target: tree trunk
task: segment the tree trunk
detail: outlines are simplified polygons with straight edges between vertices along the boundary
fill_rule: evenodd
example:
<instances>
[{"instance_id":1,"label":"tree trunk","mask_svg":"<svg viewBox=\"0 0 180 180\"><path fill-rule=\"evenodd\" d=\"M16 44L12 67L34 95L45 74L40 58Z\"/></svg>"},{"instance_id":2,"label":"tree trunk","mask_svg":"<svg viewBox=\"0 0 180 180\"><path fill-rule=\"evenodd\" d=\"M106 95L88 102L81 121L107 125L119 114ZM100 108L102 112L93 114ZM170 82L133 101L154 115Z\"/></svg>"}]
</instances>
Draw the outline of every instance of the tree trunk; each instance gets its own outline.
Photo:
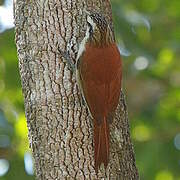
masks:
<instances>
[{"instance_id":1,"label":"tree trunk","mask_svg":"<svg viewBox=\"0 0 180 180\"><path fill-rule=\"evenodd\" d=\"M17 50L19 59L19 65L25 104L25 109L29 134L30 146L32 150L35 163L36 176L38 180L73 179L99 179L103 178L110 179L121 179L123 180L138 179L138 173L135 164L134 153L130 137L127 111L123 93L121 96L115 119L110 127L110 162L106 170L102 166L97 176L94 169L93 134L93 124L86 107L81 100L81 96L76 83L75 74L71 73L66 62L58 52L58 46L62 51L67 51L74 60L78 50L78 46L85 33L86 25L86 18L84 9L102 12L111 20L111 8L108 0L26 0L16 0L14 8L16 37Z\"/></svg>"}]
</instances>

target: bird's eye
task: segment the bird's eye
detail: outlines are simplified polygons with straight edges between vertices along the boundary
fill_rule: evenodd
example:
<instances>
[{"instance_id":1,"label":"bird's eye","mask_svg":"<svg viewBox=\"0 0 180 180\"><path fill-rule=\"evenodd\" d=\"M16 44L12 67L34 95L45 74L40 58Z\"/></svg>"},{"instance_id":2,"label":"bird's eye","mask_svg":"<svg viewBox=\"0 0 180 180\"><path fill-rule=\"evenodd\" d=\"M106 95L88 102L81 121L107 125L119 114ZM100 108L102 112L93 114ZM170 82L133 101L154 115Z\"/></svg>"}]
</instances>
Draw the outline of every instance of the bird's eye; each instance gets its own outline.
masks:
<instances>
[{"instance_id":1,"label":"bird's eye","mask_svg":"<svg viewBox=\"0 0 180 180\"><path fill-rule=\"evenodd\" d=\"M87 23L89 27L89 33L92 34L93 33L93 29L92 25L88 22Z\"/></svg>"}]
</instances>

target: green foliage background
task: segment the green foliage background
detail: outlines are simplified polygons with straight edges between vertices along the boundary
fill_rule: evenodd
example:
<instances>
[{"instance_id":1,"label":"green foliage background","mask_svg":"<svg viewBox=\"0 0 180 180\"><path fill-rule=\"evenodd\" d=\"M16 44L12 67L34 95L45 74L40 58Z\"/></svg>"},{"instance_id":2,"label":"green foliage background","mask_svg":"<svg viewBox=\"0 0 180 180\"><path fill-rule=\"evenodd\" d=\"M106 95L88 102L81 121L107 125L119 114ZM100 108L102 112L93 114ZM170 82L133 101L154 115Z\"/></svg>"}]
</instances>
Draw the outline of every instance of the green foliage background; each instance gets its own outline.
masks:
<instances>
[{"instance_id":1,"label":"green foliage background","mask_svg":"<svg viewBox=\"0 0 180 180\"><path fill-rule=\"evenodd\" d=\"M180 131L180 0L175 0L112 0L114 24L117 42L125 49L128 56L123 56L124 71L123 88L127 98L132 140L133 140L136 156L136 160L140 175L142 180L180 180L180 139L177 138ZM0 146L0 157L8 160L10 164L9 172L0 179L5 180L13 180L34 179L34 177L27 174L24 168L24 153L29 151L28 145L26 124L19 72L18 71L18 62L14 38L14 29L10 29L0 34L0 138L5 135L9 138L9 144L6 146ZM137 68L136 64L138 57L145 58L147 67L142 69ZM175 147L175 136L177 143Z\"/></svg>"}]
</instances>

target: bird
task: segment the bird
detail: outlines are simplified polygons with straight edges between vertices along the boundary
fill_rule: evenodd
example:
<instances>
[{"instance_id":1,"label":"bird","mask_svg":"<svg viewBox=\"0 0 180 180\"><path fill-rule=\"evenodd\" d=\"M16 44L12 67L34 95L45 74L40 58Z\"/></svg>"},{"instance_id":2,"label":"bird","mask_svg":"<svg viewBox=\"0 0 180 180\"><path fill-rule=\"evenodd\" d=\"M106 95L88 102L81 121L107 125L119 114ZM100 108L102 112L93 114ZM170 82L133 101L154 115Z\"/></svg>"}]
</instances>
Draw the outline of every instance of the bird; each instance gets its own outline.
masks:
<instances>
[{"instance_id":1,"label":"bird","mask_svg":"<svg viewBox=\"0 0 180 180\"><path fill-rule=\"evenodd\" d=\"M106 169L109 162L110 146L110 124L112 123L114 115L118 105L121 91L122 71L122 62L117 44L116 44L113 32L111 27L108 21L102 13L92 12L86 11L87 17L86 15L87 26L85 36L80 43L79 48L76 59L76 66L75 64L77 82L83 98L87 106L93 121L94 141L94 164L95 170L97 173L102 163Z\"/></svg>"}]
</instances>

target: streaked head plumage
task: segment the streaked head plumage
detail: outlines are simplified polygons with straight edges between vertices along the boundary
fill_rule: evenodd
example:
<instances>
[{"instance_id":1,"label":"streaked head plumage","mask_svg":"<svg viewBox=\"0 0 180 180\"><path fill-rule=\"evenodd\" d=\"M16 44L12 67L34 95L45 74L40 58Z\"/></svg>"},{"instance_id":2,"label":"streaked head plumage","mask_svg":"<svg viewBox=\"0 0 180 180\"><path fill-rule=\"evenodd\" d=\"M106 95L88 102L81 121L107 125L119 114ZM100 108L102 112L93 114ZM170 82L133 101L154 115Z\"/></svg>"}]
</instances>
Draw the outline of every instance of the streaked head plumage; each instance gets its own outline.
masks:
<instances>
[{"instance_id":1,"label":"streaked head plumage","mask_svg":"<svg viewBox=\"0 0 180 180\"><path fill-rule=\"evenodd\" d=\"M104 16L98 13L91 13L93 14L89 14L87 17L87 23L88 21L91 25L95 24L98 28L104 29L107 28L108 24Z\"/></svg>"},{"instance_id":2,"label":"streaked head plumage","mask_svg":"<svg viewBox=\"0 0 180 180\"><path fill-rule=\"evenodd\" d=\"M91 44L99 46L103 46L109 44L113 42L112 31L104 15L100 13L95 12L91 12L85 11L87 15L87 31L86 31L89 37L88 39L89 39Z\"/></svg>"},{"instance_id":3,"label":"streaked head plumage","mask_svg":"<svg viewBox=\"0 0 180 180\"><path fill-rule=\"evenodd\" d=\"M86 11L87 15L87 23L89 27L90 25L90 29L91 27L93 31L98 28L98 29L102 31L107 29L108 25L108 24L105 18L102 14L98 13L94 13L94 12L91 13Z\"/></svg>"}]
</instances>

